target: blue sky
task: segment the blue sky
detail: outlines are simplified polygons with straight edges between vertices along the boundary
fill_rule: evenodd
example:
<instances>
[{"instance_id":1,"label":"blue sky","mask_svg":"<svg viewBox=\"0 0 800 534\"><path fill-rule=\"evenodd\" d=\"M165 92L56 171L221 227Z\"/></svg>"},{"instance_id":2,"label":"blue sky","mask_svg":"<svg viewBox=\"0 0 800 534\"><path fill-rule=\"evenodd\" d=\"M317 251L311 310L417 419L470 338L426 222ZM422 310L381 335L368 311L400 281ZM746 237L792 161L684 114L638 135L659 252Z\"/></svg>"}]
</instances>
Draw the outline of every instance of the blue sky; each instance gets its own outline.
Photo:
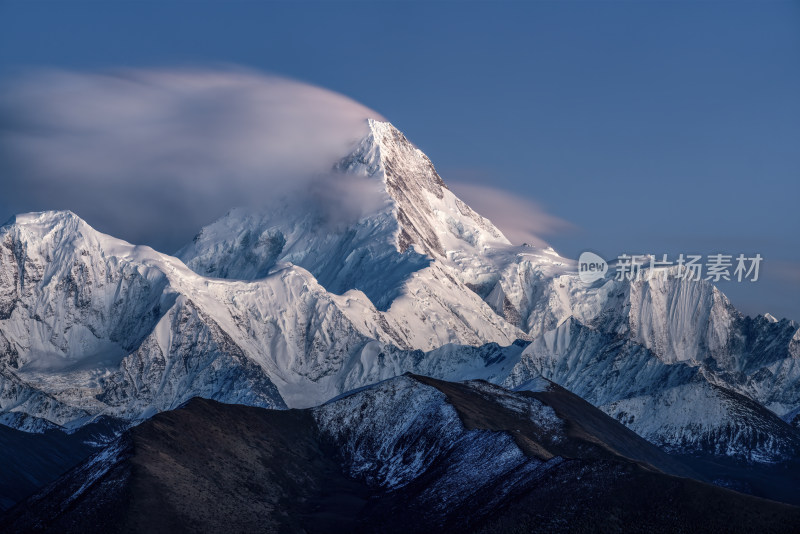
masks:
<instances>
[{"instance_id":1,"label":"blue sky","mask_svg":"<svg viewBox=\"0 0 800 534\"><path fill-rule=\"evenodd\" d=\"M573 257L588 248L611 258L621 253L762 253L762 280L754 284L723 284L722 288L743 311L800 318L800 12L797 2L549 2L533 3L473 2L278 3L250 2L1 2L0 7L0 78L13 78L20 68L43 67L88 70L182 65L237 64L305 81L346 95L386 116L431 157L445 180L489 185L538 202L551 214L575 226L544 237L562 254Z\"/></svg>"}]
</instances>

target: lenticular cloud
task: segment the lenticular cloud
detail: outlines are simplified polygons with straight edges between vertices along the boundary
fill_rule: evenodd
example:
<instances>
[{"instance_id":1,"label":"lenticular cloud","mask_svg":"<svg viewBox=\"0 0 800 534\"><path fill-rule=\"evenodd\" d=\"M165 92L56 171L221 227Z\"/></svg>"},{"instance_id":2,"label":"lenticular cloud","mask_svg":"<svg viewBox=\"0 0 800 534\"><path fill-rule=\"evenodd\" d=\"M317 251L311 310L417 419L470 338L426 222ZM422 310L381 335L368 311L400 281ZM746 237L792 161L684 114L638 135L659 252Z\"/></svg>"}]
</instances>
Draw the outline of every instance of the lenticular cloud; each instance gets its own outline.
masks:
<instances>
[{"instance_id":1,"label":"lenticular cloud","mask_svg":"<svg viewBox=\"0 0 800 534\"><path fill-rule=\"evenodd\" d=\"M512 243L519 244L526 243L544 248L549 245L539 236L546 235L555 235L575 228L572 224L556 216L547 213L545 209L533 200L522 198L517 195L494 188L481 185L458 182L447 182L450 189L474 209L488 218L501 229L504 234Z\"/></svg>"},{"instance_id":2,"label":"lenticular cloud","mask_svg":"<svg viewBox=\"0 0 800 534\"><path fill-rule=\"evenodd\" d=\"M200 227L225 213L230 207L267 202L274 196L311 185L310 178L328 171L337 159L347 154L352 144L366 133L366 118L382 119L379 114L342 95L317 87L280 77L233 69L196 70L125 70L106 73L35 71L6 83L0 89L0 207L0 217L31 210L70 209L104 232L170 252L188 240Z\"/></svg>"}]
</instances>

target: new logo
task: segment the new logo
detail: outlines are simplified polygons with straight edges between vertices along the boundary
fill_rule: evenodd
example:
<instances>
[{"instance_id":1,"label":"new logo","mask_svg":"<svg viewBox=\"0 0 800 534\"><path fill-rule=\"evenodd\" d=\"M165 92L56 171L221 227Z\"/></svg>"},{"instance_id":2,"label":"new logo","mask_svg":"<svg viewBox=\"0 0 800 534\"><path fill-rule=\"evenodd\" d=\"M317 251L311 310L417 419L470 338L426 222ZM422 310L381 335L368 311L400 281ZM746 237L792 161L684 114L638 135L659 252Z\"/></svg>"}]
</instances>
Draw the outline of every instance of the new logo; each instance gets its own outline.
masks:
<instances>
[{"instance_id":1,"label":"new logo","mask_svg":"<svg viewBox=\"0 0 800 534\"><path fill-rule=\"evenodd\" d=\"M578 272L580 280L586 284L590 284L604 277L608 270L608 265L606 261L598 255L591 252L586 251L580 254L578 262Z\"/></svg>"}]
</instances>

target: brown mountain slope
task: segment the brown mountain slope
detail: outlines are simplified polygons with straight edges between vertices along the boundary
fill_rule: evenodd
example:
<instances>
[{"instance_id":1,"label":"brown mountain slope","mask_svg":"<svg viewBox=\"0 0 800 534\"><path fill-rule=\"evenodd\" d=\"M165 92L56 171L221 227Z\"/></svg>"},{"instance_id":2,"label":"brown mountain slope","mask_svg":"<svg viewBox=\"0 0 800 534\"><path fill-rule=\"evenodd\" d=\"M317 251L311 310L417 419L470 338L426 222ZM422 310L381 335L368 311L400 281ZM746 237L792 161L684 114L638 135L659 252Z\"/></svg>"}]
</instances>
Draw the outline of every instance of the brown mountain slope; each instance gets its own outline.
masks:
<instances>
[{"instance_id":1,"label":"brown mountain slope","mask_svg":"<svg viewBox=\"0 0 800 534\"><path fill-rule=\"evenodd\" d=\"M751 497L665 472L689 472L686 468L634 435L619 430L620 424L558 387L518 394L481 382L453 383L406 375L360 390L314 409L278 411L194 399L178 410L162 413L124 434L117 442L31 498L10 510L0 521L3 532L53 531L64 532L429 532L433 530L489 532L619 531L632 532L762 531L789 532L800 529L800 508Z\"/></svg>"}]
</instances>

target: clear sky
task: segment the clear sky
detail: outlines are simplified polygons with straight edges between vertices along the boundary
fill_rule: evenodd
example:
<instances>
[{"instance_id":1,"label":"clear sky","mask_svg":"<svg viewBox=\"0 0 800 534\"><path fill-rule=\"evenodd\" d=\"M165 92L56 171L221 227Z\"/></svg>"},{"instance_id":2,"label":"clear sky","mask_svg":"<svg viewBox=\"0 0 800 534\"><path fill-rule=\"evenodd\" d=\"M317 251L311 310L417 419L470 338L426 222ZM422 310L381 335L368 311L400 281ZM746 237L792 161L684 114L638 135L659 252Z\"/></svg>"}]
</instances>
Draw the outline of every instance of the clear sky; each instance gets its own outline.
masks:
<instances>
[{"instance_id":1,"label":"clear sky","mask_svg":"<svg viewBox=\"0 0 800 534\"><path fill-rule=\"evenodd\" d=\"M561 254L572 257L589 248L611 259L621 253L761 253L763 280L752 285L729 283L721 286L737 306L749 314L767 312L800 320L800 4L796 2L460 2L288 3L246 2L1 2L0 7L0 78L12 78L19 68L46 67L93 70L122 67L237 64L301 80L342 93L383 114L430 156L445 180L489 185L538 202L551 214L575 226L544 236Z\"/></svg>"}]
</instances>

